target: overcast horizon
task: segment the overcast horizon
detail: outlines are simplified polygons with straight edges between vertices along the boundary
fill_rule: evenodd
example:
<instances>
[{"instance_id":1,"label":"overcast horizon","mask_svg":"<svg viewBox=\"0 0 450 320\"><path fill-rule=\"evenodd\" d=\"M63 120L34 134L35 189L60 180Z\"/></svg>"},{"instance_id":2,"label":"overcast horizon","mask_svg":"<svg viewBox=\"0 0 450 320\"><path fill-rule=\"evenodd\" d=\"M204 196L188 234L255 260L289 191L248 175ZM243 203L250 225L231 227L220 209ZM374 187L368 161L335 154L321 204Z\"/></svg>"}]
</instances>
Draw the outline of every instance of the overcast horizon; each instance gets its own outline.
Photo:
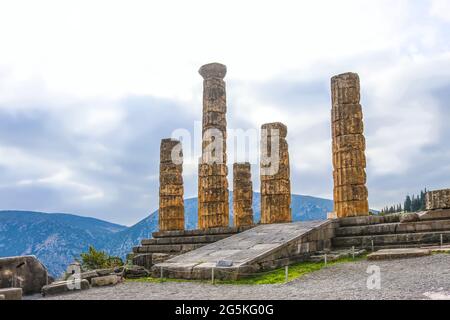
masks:
<instances>
[{"instance_id":1,"label":"overcast horizon","mask_svg":"<svg viewBox=\"0 0 450 320\"><path fill-rule=\"evenodd\" d=\"M370 208L377 209L403 201L407 194L416 194L425 187L432 190L450 187L450 1L441 0L413 1L275 1L228 1L224 3L212 1L0 1L0 209L72 213L130 226L158 208L159 149L160 139L169 137L176 129L185 129L193 134L202 112L202 77L197 73L201 65L219 61L227 66L227 129L258 130L263 123L280 121L288 126L292 193L332 199L331 131L330 126L330 77L345 72L359 73L367 150L367 182ZM197 165L188 163L184 168L185 198L197 197ZM253 189L259 191L258 165L252 165ZM232 170L227 179L232 187Z\"/></svg>"}]
</instances>

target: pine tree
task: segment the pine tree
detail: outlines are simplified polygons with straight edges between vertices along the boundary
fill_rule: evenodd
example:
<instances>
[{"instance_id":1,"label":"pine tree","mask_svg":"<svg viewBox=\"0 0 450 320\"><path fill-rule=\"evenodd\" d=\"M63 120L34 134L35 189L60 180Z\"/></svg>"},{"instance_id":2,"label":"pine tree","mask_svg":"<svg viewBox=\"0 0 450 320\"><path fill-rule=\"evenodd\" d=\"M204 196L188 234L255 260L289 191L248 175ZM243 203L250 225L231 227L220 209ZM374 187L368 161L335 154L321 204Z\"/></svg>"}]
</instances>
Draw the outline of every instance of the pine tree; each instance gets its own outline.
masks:
<instances>
[{"instance_id":1,"label":"pine tree","mask_svg":"<svg viewBox=\"0 0 450 320\"><path fill-rule=\"evenodd\" d=\"M404 203L404 211L407 212L411 212L411 206L412 202L410 197L408 194Z\"/></svg>"}]
</instances>

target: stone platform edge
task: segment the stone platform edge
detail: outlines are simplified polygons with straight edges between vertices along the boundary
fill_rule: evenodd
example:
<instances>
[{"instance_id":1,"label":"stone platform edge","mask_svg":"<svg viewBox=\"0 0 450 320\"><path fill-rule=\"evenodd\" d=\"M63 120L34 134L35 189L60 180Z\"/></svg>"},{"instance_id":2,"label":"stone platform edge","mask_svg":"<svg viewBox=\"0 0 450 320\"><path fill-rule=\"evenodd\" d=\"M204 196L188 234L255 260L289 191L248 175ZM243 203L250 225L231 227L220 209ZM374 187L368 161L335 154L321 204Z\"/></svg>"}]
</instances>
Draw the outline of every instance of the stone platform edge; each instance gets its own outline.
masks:
<instances>
[{"instance_id":1,"label":"stone platform edge","mask_svg":"<svg viewBox=\"0 0 450 320\"><path fill-rule=\"evenodd\" d=\"M206 229L181 230L167 231L158 231L152 233L153 238L173 237L196 236L208 235L227 234L233 234L242 232L251 229L257 225L251 225L253 226L233 227L222 227Z\"/></svg>"}]
</instances>

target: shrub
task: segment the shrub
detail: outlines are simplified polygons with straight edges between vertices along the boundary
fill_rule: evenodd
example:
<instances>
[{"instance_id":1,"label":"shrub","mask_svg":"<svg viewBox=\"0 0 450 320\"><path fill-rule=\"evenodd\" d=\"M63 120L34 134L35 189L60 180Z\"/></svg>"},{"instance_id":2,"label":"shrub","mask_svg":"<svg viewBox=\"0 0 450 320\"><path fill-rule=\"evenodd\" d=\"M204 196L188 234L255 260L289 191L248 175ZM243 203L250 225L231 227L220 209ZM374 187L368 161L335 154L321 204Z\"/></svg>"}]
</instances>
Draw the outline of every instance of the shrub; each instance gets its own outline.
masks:
<instances>
[{"instance_id":1,"label":"shrub","mask_svg":"<svg viewBox=\"0 0 450 320\"><path fill-rule=\"evenodd\" d=\"M123 265L123 261L120 257L110 256L104 251L96 250L93 246L89 246L88 253L80 253L81 259L81 265L84 270L90 270L108 268L118 267Z\"/></svg>"}]
</instances>

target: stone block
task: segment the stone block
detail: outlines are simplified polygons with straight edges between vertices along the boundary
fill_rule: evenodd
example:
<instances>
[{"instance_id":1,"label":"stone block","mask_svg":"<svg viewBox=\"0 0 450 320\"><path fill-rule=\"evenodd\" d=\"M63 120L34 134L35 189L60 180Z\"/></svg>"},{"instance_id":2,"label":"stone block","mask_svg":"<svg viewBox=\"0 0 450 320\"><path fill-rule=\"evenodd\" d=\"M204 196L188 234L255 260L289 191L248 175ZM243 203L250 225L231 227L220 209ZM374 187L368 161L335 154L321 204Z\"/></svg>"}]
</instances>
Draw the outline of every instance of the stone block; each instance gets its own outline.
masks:
<instances>
[{"instance_id":1,"label":"stone block","mask_svg":"<svg viewBox=\"0 0 450 320\"><path fill-rule=\"evenodd\" d=\"M89 281L90 284L92 279L92 278L99 277L99 275L95 270L93 271L89 271L81 273L81 279L85 279Z\"/></svg>"},{"instance_id":2,"label":"stone block","mask_svg":"<svg viewBox=\"0 0 450 320\"><path fill-rule=\"evenodd\" d=\"M408 213L400 215L400 222L403 223L408 222L412 222L419 221L419 215L416 213Z\"/></svg>"},{"instance_id":3,"label":"stone block","mask_svg":"<svg viewBox=\"0 0 450 320\"><path fill-rule=\"evenodd\" d=\"M41 292L43 296L50 295L55 295L73 291L90 289L90 286L89 281L85 279L70 281L62 281L53 283L49 285L43 286Z\"/></svg>"},{"instance_id":4,"label":"stone block","mask_svg":"<svg viewBox=\"0 0 450 320\"><path fill-rule=\"evenodd\" d=\"M3 288L5 289L0 289L0 300L22 300L22 296L23 292L22 288Z\"/></svg>"},{"instance_id":5,"label":"stone block","mask_svg":"<svg viewBox=\"0 0 450 320\"><path fill-rule=\"evenodd\" d=\"M430 191L426 193L426 209L428 210L439 209L445 209L450 208L450 189L444 189L440 190Z\"/></svg>"},{"instance_id":6,"label":"stone block","mask_svg":"<svg viewBox=\"0 0 450 320\"><path fill-rule=\"evenodd\" d=\"M387 260L394 259L409 258L425 256L430 255L431 251L427 249L408 248L406 249L390 249L380 250L370 254L367 257L368 260Z\"/></svg>"},{"instance_id":7,"label":"stone block","mask_svg":"<svg viewBox=\"0 0 450 320\"><path fill-rule=\"evenodd\" d=\"M92 286L103 286L114 285L118 283L119 279L120 278L116 275L106 275L108 276L104 276L93 278L91 279Z\"/></svg>"},{"instance_id":8,"label":"stone block","mask_svg":"<svg viewBox=\"0 0 450 320\"><path fill-rule=\"evenodd\" d=\"M47 268L34 256L18 256L16 257L8 257L0 258L0 288L8 288L13 286L21 287L24 295L42 292L41 291L42 287L47 284L48 278Z\"/></svg>"},{"instance_id":9,"label":"stone block","mask_svg":"<svg viewBox=\"0 0 450 320\"><path fill-rule=\"evenodd\" d=\"M153 265L153 254L149 253L151 254L140 254L135 256L132 261L134 265L141 266L149 270L150 270Z\"/></svg>"}]
</instances>

